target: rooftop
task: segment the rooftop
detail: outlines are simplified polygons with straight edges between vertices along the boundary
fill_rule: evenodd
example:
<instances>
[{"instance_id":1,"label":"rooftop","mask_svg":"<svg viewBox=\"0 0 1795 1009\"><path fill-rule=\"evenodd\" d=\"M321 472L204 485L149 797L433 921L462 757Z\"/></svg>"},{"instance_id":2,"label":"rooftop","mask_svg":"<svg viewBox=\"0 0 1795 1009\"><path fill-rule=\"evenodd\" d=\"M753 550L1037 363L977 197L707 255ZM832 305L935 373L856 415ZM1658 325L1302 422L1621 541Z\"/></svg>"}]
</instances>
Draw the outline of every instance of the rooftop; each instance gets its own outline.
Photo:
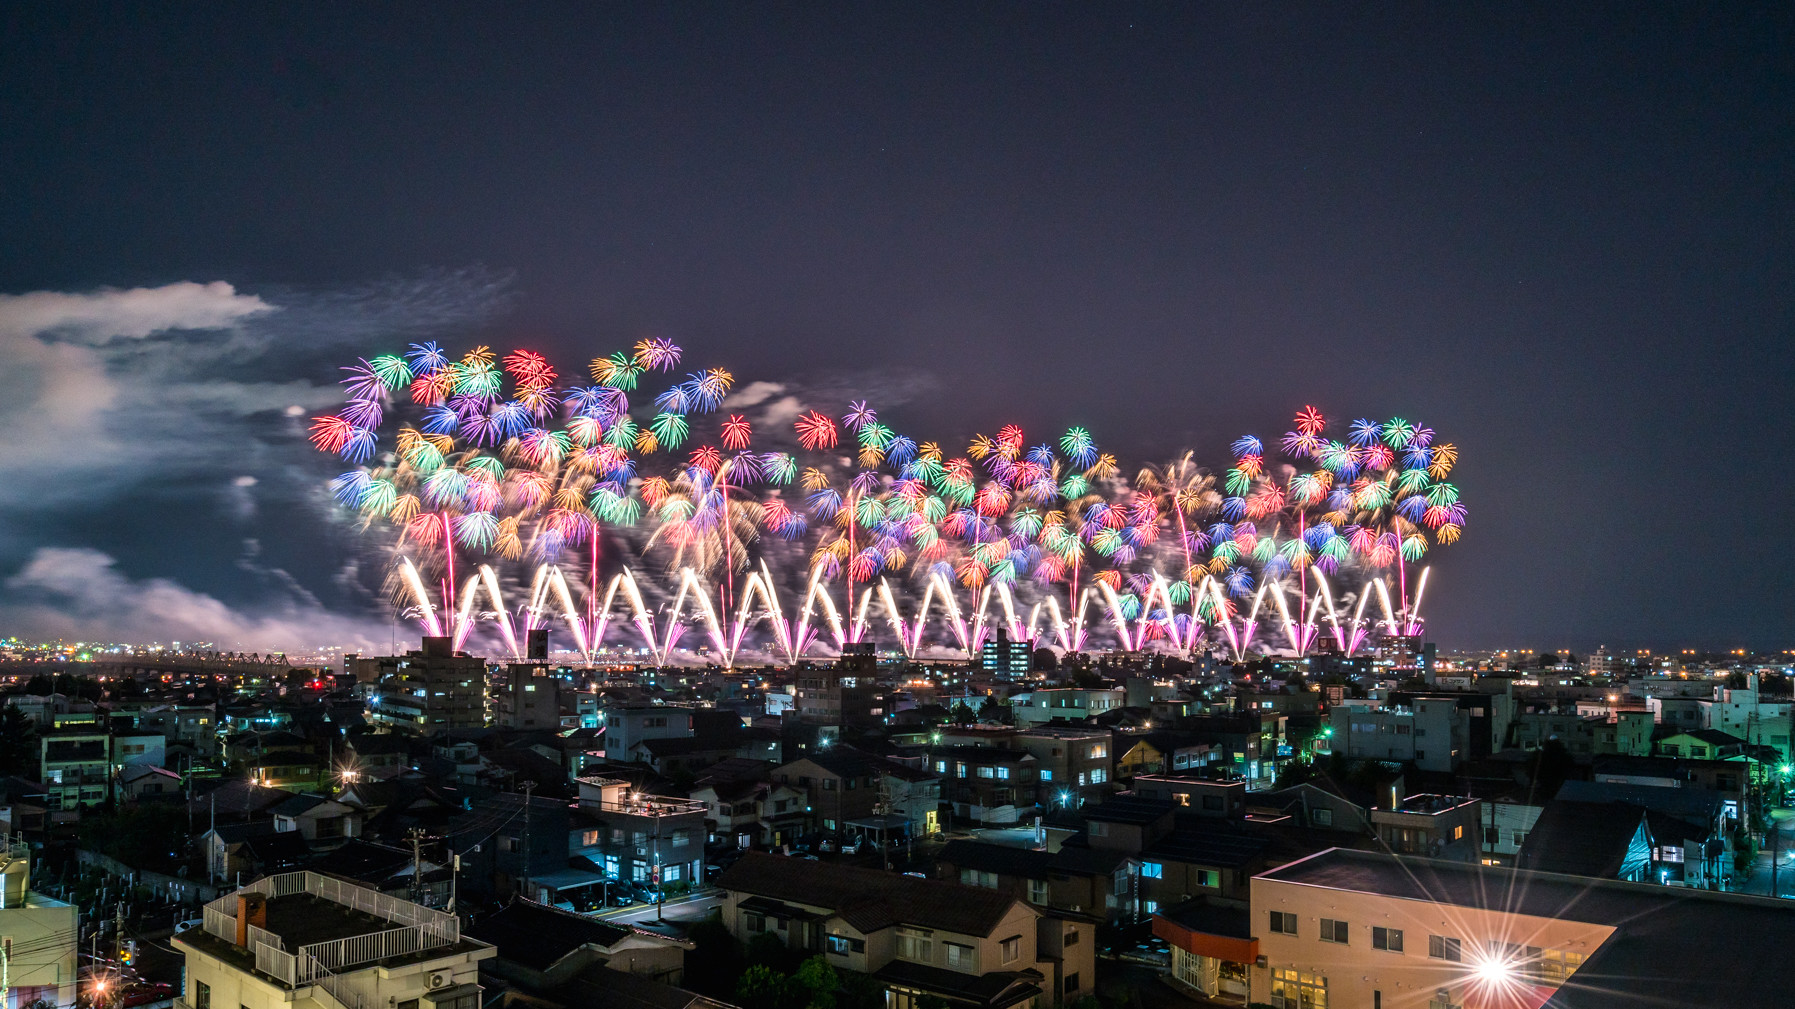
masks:
<instances>
[{"instance_id":1,"label":"rooftop","mask_svg":"<svg viewBox=\"0 0 1795 1009\"><path fill-rule=\"evenodd\" d=\"M1766 898L1338 849L1332 849L1255 877L1354 892L1604 925L1616 930L1541 1009L1605 1009L1612 1006L1674 1005L1688 1009L1723 1009L1763 1002L1764 993L1782 990L1786 983L1779 957L1740 955L1740 937L1749 936L1754 947L1773 949L1795 940L1795 904ZM1726 970L1677 970L1675 965L1726 964Z\"/></svg>"},{"instance_id":2,"label":"rooftop","mask_svg":"<svg viewBox=\"0 0 1795 1009\"><path fill-rule=\"evenodd\" d=\"M882 872L877 870L750 852L714 879L718 888L831 910L864 935L900 923L964 934L987 937L1002 921L1017 902L1011 897L993 890Z\"/></svg>"}]
</instances>

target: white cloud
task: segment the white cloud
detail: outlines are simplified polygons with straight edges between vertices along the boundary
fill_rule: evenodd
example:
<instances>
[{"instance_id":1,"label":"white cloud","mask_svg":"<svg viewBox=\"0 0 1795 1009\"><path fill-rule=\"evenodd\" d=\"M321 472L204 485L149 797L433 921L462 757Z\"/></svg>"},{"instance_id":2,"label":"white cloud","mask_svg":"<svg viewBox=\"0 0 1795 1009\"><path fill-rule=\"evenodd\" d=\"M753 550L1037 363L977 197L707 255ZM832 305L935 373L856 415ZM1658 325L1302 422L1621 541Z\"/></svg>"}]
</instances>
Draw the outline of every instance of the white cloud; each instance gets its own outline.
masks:
<instances>
[{"instance_id":1,"label":"white cloud","mask_svg":"<svg viewBox=\"0 0 1795 1009\"><path fill-rule=\"evenodd\" d=\"M306 650L326 643L364 649L384 648L385 626L328 613L310 599L294 600L255 611L237 610L218 599L160 577L133 581L117 569L113 557L89 548L42 548L5 584L14 602L0 608L0 627L25 637L107 641L211 641L224 650Z\"/></svg>"},{"instance_id":2,"label":"white cloud","mask_svg":"<svg viewBox=\"0 0 1795 1009\"><path fill-rule=\"evenodd\" d=\"M229 327L275 309L257 296L238 294L230 284L181 282L156 288L107 289L85 294L42 292L0 296L0 373L0 424L9 434L0 444L0 470L11 478L0 484L0 502L47 502L74 488L64 477L102 472L113 466L153 463L133 456L146 432L164 429L155 416L134 424L113 424L115 410L144 406L143 390L115 376L107 364L116 344L174 331L213 330Z\"/></svg>"}]
</instances>

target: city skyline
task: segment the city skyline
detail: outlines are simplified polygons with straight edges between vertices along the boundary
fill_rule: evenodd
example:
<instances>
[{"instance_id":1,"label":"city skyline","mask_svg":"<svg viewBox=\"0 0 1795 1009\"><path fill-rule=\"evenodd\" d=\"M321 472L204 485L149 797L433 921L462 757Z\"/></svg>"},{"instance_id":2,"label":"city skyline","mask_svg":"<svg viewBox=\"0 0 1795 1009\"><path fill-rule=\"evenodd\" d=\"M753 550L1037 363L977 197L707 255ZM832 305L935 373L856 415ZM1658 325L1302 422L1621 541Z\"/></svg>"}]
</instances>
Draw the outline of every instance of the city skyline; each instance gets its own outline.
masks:
<instances>
[{"instance_id":1,"label":"city skyline","mask_svg":"<svg viewBox=\"0 0 1795 1009\"><path fill-rule=\"evenodd\" d=\"M1261 15L1138 7L1039 17L983 12L690 17L663 10L385 17L343 11L280 24L246 11L205 18L61 8L9 13L0 103L19 132L4 157L9 248L0 252L0 418L0 635L388 641L392 622L379 591L385 554L330 505L331 466L304 444L306 418L339 402L338 365L420 339L533 347L574 362L656 335L796 403L871 398L912 432L953 444L1012 420L1040 438L1083 425L1130 470L1191 448L1218 475L1237 434L1278 435L1305 403L1342 426L1356 416L1424 416L1466 451L1456 480L1474 509L1463 541L1441 553L1428 607L1430 637L1457 650L1531 641L1641 648L1783 649L1792 590L1780 559L1790 431L1765 415L1791 371L1788 220L1790 68L1775 52L1789 13L1572 12ZM499 35L538 57L507 61L485 43Z\"/></svg>"}]
</instances>

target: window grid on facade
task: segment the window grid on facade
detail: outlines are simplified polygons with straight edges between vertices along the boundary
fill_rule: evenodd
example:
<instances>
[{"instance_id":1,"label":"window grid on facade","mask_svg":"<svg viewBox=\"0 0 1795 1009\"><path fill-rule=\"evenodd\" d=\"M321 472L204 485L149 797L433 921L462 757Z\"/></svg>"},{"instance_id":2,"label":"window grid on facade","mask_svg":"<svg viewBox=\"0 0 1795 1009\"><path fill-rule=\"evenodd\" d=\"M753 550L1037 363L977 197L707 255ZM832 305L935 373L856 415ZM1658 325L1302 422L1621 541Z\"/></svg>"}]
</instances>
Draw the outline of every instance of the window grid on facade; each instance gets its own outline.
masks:
<instances>
[{"instance_id":1,"label":"window grid on facade","mask_svg":"<svg viewBox=\"0 0 1795 1009\"><path fill-rule=\"evenodd\" d=\"M1346 944L1349 940L1349 927L1347 922L1340 920L1320 918L1319 936L1322 941L1341 944Z\"/></svg>"},{"instance_id":2,"label":"window grid on facade","mask_svg":"<svg viewBox=\"0 0 1795 1009\"><path fill-rule=\"evenodd\" d=\"M1372 945L1374 949L1398 952L1403 952L1403 932L1399 929L1393 929L1374 925L1372 929Z\"/></svg>"}]
</instances>

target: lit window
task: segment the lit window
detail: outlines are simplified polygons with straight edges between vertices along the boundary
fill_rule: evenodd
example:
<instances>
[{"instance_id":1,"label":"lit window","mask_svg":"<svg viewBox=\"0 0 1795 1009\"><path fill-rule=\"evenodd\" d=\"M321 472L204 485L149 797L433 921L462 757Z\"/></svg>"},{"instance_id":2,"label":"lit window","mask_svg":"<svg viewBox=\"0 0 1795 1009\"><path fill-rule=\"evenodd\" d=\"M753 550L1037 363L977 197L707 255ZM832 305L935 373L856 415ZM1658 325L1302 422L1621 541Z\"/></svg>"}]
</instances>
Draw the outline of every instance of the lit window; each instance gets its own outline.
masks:
<instances>
[{"instance_id":1,"label":"lit window","mask_svg":"<svg viewBox=\"0 0 1795 1009\"><path fill-rule=\"evenodd\" d=\"M1141 875L1146 878L1162 878L1163 874L1163 864L1154 862L1145 862L1142 864Z\"/></svg>"}]
</instances>

